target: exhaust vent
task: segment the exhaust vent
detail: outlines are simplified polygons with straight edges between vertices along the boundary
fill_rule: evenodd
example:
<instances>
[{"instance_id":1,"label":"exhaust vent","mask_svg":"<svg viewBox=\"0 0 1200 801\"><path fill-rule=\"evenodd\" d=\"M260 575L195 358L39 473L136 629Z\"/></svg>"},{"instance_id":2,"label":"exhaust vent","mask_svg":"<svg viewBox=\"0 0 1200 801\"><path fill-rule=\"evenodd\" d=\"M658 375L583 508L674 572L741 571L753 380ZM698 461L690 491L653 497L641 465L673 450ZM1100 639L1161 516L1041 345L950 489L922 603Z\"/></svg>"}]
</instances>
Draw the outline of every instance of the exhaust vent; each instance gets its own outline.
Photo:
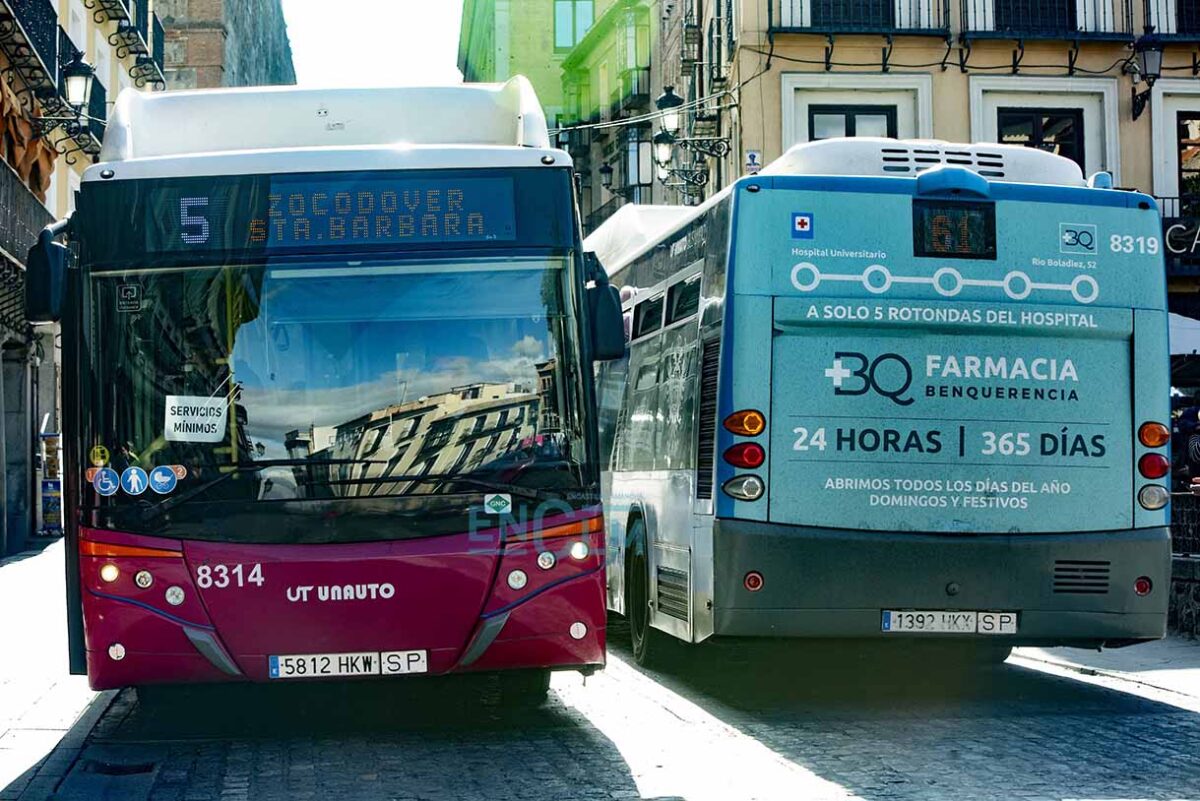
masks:
<instances>
[{"instance_id":1,"label":"exhaust vent","mask_svg":"<svg viewBox=\"0 0 1200 801\"><path fill-rule=\"evenodd\" d=\"M682 571L659 566L657 570L657 587L658 611L684 621L688 621L688 607L689 585L688 574Z\"/></svg>"},{"instance_id":2,"label":"exhaust vent","mask_svg":"<svg viewBox=\"0 0 1200 801\"><path fill-rule=\"evenodd\" d=\"M1057 560L1054 566L1053 593L1062 594L1098 595L1109 593L1111 562L1105 561Z\"/></svg>"},{"instance_id":3,"label":"exhaust vent","mask_svg":"<svg viewBox=\"0 0 1200 801\"><path fill-rule=\"evenodd\" d=\"M916 147L901 144L894 146L881 148L882 171L889 174L915 174L939 165L960 166L974 171L988 178L1005 178L1005 158L1003 153L989 150L960 150L931 147Z\"/></svg>"}]
</instances>

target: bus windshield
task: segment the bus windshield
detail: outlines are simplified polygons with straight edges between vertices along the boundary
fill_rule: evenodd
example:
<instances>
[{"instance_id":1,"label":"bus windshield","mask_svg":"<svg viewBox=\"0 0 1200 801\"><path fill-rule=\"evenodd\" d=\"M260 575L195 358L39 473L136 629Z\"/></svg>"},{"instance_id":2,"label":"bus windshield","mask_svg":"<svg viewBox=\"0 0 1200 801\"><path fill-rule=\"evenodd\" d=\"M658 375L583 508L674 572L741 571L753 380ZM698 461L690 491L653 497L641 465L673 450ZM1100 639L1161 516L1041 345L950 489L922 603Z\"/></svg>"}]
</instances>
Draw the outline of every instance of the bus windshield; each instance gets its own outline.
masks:
<instances>
[{"instance_id":1,"label":"bus windshield","mask_svg":"<svg viewBox=\"0 0 1200 801\"><path fill-rule=\"evenodd\" d=\"M579 378L577 344L568 333L565 293L571 263L564 256L486 257L477 253L355 262L308 258L255 264L93 271L88 278L84 342L94 373L85 415L85 448L103 448L118 473L133 465L148 471L147 492L91 493L98 521L123 530L197 539L267 542L337 542L389 539L466 531L470 507L478 508L486 491L510 492L515 502L581 500L588 473L576 391ZM170 466L179 483L166 493L154 482L160 466Z\"/></svg>"}]
</instances>

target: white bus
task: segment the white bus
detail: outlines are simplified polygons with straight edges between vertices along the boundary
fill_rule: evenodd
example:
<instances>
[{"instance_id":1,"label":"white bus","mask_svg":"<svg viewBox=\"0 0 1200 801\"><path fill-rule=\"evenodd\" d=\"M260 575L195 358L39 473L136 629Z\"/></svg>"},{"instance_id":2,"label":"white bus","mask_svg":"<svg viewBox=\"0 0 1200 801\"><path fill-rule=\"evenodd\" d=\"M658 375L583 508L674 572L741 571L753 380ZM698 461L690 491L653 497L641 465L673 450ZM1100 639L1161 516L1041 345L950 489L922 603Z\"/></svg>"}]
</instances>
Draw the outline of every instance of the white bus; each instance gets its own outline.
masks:
<instances>
[{"instance_id":1,"label":"white bus","mask_svg":"<svg viewBox=\"0 0 1200 801\"><path fill-rule=\"evenodd\" d=\"M1041 151L1001 146L849 138L797 146L758 176L743 178L698 208L623 208L587 240L624 296L629 358L600 367L601 436L609 563L608 607L629 616L636 658L649 661L672 638L697 643L715 635L943 640L948 650L973 658L1003 658L1014 644L1124 645L1164 636L1170 572L1167 502L1168 377L1164 269L1156 204L1144 194L1113 190L1107 173L1085 180L1074 162Z\"/></svg>"}]
</instances>

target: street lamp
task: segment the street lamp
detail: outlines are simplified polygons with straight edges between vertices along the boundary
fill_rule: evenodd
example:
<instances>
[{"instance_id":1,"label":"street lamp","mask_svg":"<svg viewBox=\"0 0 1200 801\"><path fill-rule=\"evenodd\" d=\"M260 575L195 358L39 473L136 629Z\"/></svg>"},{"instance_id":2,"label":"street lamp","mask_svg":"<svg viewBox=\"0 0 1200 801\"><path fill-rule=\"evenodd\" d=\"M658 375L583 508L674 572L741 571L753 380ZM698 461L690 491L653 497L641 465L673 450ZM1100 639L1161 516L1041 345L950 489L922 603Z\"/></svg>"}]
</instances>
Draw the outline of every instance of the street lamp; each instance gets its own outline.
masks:
<instances>
[{"instance_id":1,"label":"street lamp","mask_svg":"<svg viewBox=\"0 0 1200 801\"><path fill-rule=\"evenodd\" d=\"M664 130L658 132L652 139L654 147L655 160L658 165L665 168L672 160L675 142L675 136Z\"/></svg>"},{"instance_id":2,"label":"street lamp","mask_svg":"<svg viewBox=\"0 0 1200 801\"><path fill-rule=\"evenodd\" d=\"M613 183L613 176L614 172L613 168L610 164L606 163L600 167L598 171L600 175L602 187L606 190L611 191Z\"/></svg>"},{"instance_id":3,"label":"street lamp","mask_svg":"<svg viewBox=\"0 0 1200 801\"><path fill-rule=\"evenodd\" d=\"M684 103L683 99L674 93L673 86L665 86L663 94L658 97L655 102L656 107L662 114L661 122L663 131L675 137L681 129L681 118L679 109Z\"/></svg>"},{"instance_id":4,"label":"street lamp","mask_svg":"<svg viewBox=\"0 0 1200 801\"><path fill-rule=\"evenodd\" d=\"M90 97L95 76L95 71L93 67L82 59L82 53L77 51L71 61L63 67L62 73L65 83L65 91L67 103L77 112L81 112L87 108Z\"/></svg>"},{"instance_id":5,"label":"street lamp","mask_svg":"<svg viewBox=\"0 0 1200 801\"><path fill-rule=\"evenodd\" d=\"M1153 85L1161 75L1163 55L1163 42L1155 32L1153 25L1146 25L1144 34L1134 42L1134 51L1137 60L1134 73L1134 86L1132 90L1132 119L1137 120L1145 109L1149 102ZM1139 93L1136 87L1139 77L1144 78L1147 84L1147 89Z\"/></svg>"},{"instance_id":6,"label":"street lamp","mask_svg":"<svg viewBox=\"0 0 1200 801\"><path fill-rule=\"evenodd\" d=\"M68 163L73 163L72 154L85 148L80 138L87 132L90 118L87 112L95 76L95 69L83 59L83 53L75 51L71 60L61 68L62 83L57 90L49 88L39 95L46 102L58 95L60 99L53 106L60 114L34 117L30 119L35 139L45 138L56 129L62 128L67 136L53 145L56 152L67 157ZM69 140L79 145L73 149L64 150L58 145Z\"/></svg>"}]
</instances>

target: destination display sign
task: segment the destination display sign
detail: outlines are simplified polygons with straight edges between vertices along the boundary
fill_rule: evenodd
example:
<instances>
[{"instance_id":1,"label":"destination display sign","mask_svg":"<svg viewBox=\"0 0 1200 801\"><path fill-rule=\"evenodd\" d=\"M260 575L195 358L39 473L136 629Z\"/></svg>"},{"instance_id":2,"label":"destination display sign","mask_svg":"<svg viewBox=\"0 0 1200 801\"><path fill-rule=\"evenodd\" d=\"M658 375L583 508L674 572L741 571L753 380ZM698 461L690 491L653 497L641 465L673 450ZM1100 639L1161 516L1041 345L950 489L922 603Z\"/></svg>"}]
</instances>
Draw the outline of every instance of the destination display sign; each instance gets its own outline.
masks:
<instances>
[{"instance_id":1,"label":"destination display sign","mask_svg":"<svg viewBox=\"0 0 1200 801\"><path fill-rule=\"evenodd\" d=\"M339 174L217 179L200 185L176 185L152 189L146 208L144 250L153 253L184 253L194 251L251 251L282 252L327 247L415 246L513 241L517 237L514 184L511 177L415 177L411 174Z\"/></svg>"},{"instance_id":2,"label":"destination display sign","mask_svg":"<svg viewBox=\"0 0 1200 801\"><path fill-rule=\"evenodd\" d=\"M951 203L939 201L913 200L913 232L914 256L921 257L989 259L996 259L995 207L989 203Z\"/></svg>"}]
</instances>

